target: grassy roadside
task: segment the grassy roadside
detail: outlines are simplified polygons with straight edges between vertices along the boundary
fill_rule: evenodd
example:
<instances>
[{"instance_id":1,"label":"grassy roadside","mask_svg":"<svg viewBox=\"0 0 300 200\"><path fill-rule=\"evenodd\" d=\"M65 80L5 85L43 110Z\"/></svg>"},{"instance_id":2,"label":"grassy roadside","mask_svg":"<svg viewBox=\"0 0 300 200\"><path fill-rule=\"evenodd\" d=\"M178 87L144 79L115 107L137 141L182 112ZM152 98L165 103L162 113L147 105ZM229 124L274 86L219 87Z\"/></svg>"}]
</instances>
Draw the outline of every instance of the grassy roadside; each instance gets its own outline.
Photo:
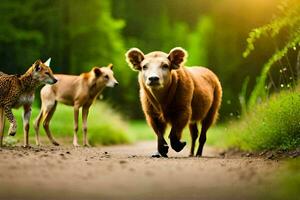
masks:
<instances>
[{"instance_id":1,"label":"grassy roadside","mask_svg":"<svg viewBox=\"0 0 300 200\"><path fill-rule=\"evenodd\" d=\"M267 150L293 150L300 146L300 93L287 91L274 95L266 102L256 105L250 112L246 114L239 120L229 123L223 127L219 127L220 131L215 133L210 135L216 138L211 138L212 144L223 147L236 147L242 150L254 151Z\"/></svg>"}]
</instances>

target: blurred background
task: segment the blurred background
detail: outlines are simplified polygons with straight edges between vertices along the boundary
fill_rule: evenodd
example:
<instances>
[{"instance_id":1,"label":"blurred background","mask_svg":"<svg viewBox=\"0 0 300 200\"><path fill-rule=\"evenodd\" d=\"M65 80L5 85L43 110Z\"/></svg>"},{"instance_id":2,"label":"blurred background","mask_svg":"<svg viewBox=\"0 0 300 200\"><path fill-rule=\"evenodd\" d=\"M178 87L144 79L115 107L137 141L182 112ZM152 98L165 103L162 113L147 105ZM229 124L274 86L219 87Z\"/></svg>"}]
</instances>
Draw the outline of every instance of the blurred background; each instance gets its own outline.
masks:
<instances>
[{"instance_id":1,"label":"blurred background","mask_svg":"<svg viewBox=\"0 0 300 200\"><path fill-rule=\"evenodd\" d=\"M51 68L56 73L79 74L89 70L95 65L104 66L112 62L115 66L115 75L120 83L120 87L105 92L104 97L127 117L136 119L144 117L139 106L137 74L132 71L125 62L124 55L127 50L132 47L138 47L145 53L156 50L169 52L171 48L178 46L185 48L189 54L188 65L197 65L206 66L214 71L220 78L224 91L224 96L221 114L221 120L225 120L231 116L240 114L240 106L238 96L245 78L249 77L249 87L251 91L264 63L280 43L280 39L270 41L266 39L260 42L254 54L245 59L242 54L246 47L246 39L252 29L263 25L270 21L276 14L279 0L209 0L191 0L187 1L175 0L87 0L83 1L77 0L2 0L0 4L0 16L1 20L0 35L0 50L1 70L8 73L23 73L37 59L43 59L52 58ZM291 55L291 62L295 62L294 55Z\"/></svg>"},{"instance_id":2,"label":"blurred background","mask_svg":"<svg viewBox=\"0 0 300 200\"><path fill-rule=\"evenodd\" d=\"M197 65L206 66L215 72L220 79L224 90L220 118L222 124L234 119L240 118L242 113L247 108L248 100L254 104L261 100L260 93L278 91L284 87L292 87L296 83L297 58L299 41L289 46L286 52L278 59L272 62L263 79L258 80L264 68L276 53L284 48L299 32L299 17L299 0L293 0L174 0L42 0L1 0L0 5L0 70L12 74L22 74L36 60L40 58L45 61L48 57L52 58L51 67L55 73L78 74L88 71L94 66L105 66L110 63L114 64L115 75L121 84L117 88L107 89L103 95L103 101L107 102L105 107L110 107L128 121L144 120L139 101L137 77L137 73L132 71L126 63L124 54L130 47L138 47L145 53L157 50L169 52L171 48L178 46L185 48L189 54L187 66ZM276 22L273 28L268 27L268 23ZM285 25L293 20L297 22L291 25ZM38 106L39 98L35 98ZM101 115L101 109L96 111ZM253 91L257 92L253 98Z\"/></svg>"}]
</instances>

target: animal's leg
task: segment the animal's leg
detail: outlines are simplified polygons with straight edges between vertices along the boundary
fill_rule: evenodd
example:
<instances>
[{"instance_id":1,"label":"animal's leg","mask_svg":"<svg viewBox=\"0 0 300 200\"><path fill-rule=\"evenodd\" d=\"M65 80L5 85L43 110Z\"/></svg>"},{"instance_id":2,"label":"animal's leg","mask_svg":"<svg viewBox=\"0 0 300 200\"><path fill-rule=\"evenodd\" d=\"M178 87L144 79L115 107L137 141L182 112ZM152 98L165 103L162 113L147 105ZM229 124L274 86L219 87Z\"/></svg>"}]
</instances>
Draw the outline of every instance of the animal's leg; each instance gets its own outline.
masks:
<instances>
[{"instance_id":1,"label":"animal's leg","mask_svg":"<svg viewBox=\"0 0 300 200\"><path fill-rule=\"evenodd\" d=\"M148 122L151 126L155 132L157 136L157 145L158 153L157 153L151 156L156 157L160 156L159 155L159 154L164 157L167 157L168 149L169 148L167 143L164 138L164 134L166 129L166 125L168 124L158 117L147 117L147 120Z\"/></svg>"},{"instance_id":2,"label":"animal's leg","mask_svg":"<svg viewBox=\"0 0 300 200\"><path fill-rule=\"evenodd\" d=\"M79 106L75 105L74 108L74 132L73 145L76 147L80 146L78 143L78 134L77 136L78 128L78 120L79 110Z\"/></svg>"},{"instance_id":3,"label":"animal's leg","mask_svg":"<svg viewBox=\"0 0 300 200\"><path fill-rule=\"evenodd\" d=\"M191 143L191 147L190 156L194 156L194 151L196 139L198 138L199 131L198 130L197 123L191 123L189 126L190 133L192 142Z\"/></svg>"},{"instance_id":4,"label":"animal's leg","mask_svg":"<svg viewBox=\"0 0 300 200\"><path fill-rule=\"evenodd\" d=\"M42 107L40 112L36 120L35 121L34 125L35 131L35 135L36 145L40 146L41 145L39 137L39 131L40 123L44 115L43 107Z\"/></svg>"},{"instance_id":5,"label":"animal's leg","mask_svg":"<svg viewBox=\"0 0 300 200\"><path fill-rule=\"evenodd\" d=\"M171 144L171 146L176 152L180 152L186 145L186 142L182 142L180 141L181 139L182 132L185 127L188 123L190 114L187 112L181 112L179 108L178 110L178 114L174 115L174 116L171 120L172 126L171 131L169 136Z\"/></svg>"},{"instance_id":6,"label":"animal's leg","mask_svg":"<svg viewBox=\"0 0 300 200\"><path fill-rule=\"evenodd\" d=\"M24 145L22 146L27 147L29 146L29 131L30 125L29 125L31 114L31 105L24 105L23 108L24 108L23 119L23 124L24 140Z\"/></svg>"},{"instance_id":7,"label":"animal's leg","mask_svg":"<svg viewBox=\"0 0 300 200\"><path fill-rule=\"evenodd\" d=\"M6 106L5 108L4 106L4 111L7 118L10 123L10 125L8 133L10 136L14 136L16 134L17 128L17 123L15 118L10 107Z\"/></svg>"},{"instance_id":8,"label":"animal's leg","mask_svg":"<svg viewBox=\"0 0 300 200\"><path fill-rule=\"evenodd\" d=\"M202 156L202 153L204 145L206 141L206 134L208 129L212 124L214 119L214 115L212 115L211 110L210 110L208 114L202 122L201 134L200 135L199 142L199 146L197 151L196 156ZM214 112L213 114L215 114Z\"/></svg>"},{"instance_id":9,"label":"animal's leg","mask_svg":"<svg viewBox=\"0 0 300 200\"><path fill-rule=\"evenodd\" d=\"M199 141L199 146L197 151L196 156L202 156L203 147L206 141L206 135L207 131L209 128L214 122L217 119L219 107L220 107L222 95L222 89L220 84L217 84L216 88L215 88L213 101L210 109L206 116L202 122L202 127L200 136Z\"/></svg>"},{"instance_id":10,"label":"animal's leg","mask_svg":"<svg viewBox=\"0 0 300 200\"><path fill-rule=\"evenodd\" d=\"M176 151L176 152L180 152L186 145L186 142L185 141L183 142L180 141L182 132L183 130L183 128L180 128L175 126L174 128L174 126L171 128L170 137L169 136L171 144L172 149Z\"/></svg>"},{"instance_id":11,"label":"animal's leg","mask_svg":"<svg viewBox=\"0 0 300 200\"><path fill-rule=\"evenodd\" d=\"M199 140L199 146L197 151L196 156L202 156L202 153L204 145L206 141L206 133L209 127L208 125L203 122L202 125L201 132Z\"/></svg>"},{"instance_id":12,"label":"animal's leg","mask_svg":"<svg viewBox=\"0 0 300 200\"><path fill-rule=\"evenodd\" d=\"M43 126L49 139L52 143L53 144L57 146L59 145L59 143L55 141L55 140L52 136L51 132L49 128L49 124L51 119L52 118L56 108L57 102L53 102L55 103L51 105L48 105L48 107L46 109L43 122Z\"/></svg>"},{"instance_id":13,"label":"animal's leg","mask_svg":"<svg viewBox=\"0 0 300 200\"><path fill-rule=\"evenodd\" d=\"M83 107L82 112L82 124L83 128L82 126L83 132L83 145L86 146L90 147L90 145L88 141L87 134L87 119L89 111L89 107Z\"/></svg>"},{"instance_id":14,"label":"animal's leg","mask_svg":"<svg viewBox=\"0 0 300 200\"><path fill-rule=\"evenodd\" d=\"M3 140L4 129L5 123L4 112L3 108L0 107L0 147L2 146Z\"/></svg>"}]
</instances>

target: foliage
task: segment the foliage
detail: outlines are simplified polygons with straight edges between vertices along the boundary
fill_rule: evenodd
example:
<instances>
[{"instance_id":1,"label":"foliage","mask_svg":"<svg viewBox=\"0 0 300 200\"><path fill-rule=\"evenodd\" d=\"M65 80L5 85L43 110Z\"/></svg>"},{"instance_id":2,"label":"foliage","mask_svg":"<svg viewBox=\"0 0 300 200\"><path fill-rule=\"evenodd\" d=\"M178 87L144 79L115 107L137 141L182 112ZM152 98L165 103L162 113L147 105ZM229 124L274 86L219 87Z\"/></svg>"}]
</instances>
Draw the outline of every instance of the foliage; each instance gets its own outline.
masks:
<instances>
[{"instance_id":1,"label":"foliage","mask_svg":"<svg viewBox=\"0 0 300 200\"><path fill-rule=\"evenodd\" d=\"M249 35L247 41L248 45L246 49L243 54L244 57L247 57L254 48L254 44L257 40L263 36L273 38L273 40L277 40L281 36L280 33L288 34L282 46L283 47L279 47L263 67L261 74L253 91L251 94L249 101L249 107L254 106L258 99L266 97L266 88L265 88L267 77L271 67L287 55L290 49L295 49L300 43L300 6L299 2L296 0L284 0L279 7L280 11L279 15L274 18L270 23L263 26L259 28L254 29Z\"/></svg>"},{"instance_id":2,"label":"foliage","mask_svg":"<svg viewBox=\"0 0 300 200\"><path fill-rule=\"evenodd\" d=\"M243 150L271 150L273 149L290 150L294 149L300 146L300 125L299 121L300 117L300 94L296 92L285 91L273 96L267 101L253 107L247 114L243 115L241 119L237 121L235 121L224 127L224 133L215 137L222 137L226 140L218 143L220 145L230 147L237 147Z\"/></svg>"}]
</instances>

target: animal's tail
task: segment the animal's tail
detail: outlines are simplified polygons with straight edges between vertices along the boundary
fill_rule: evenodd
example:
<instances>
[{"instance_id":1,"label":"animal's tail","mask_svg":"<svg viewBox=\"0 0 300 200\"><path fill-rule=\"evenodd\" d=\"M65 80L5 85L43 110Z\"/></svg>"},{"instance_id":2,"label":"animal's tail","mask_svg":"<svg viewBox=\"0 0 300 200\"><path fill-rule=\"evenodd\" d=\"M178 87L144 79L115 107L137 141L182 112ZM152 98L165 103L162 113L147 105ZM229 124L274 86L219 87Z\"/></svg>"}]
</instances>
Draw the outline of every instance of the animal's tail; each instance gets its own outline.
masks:
<instances>
[{"instance_id":1,"label":"animal's tail","mask_svg":"<svg viewBox=\"0 0 300 200\"><path fill-rule=\"evenodd\" d=\"M2 145L4 131L5 123L4 109L1 107L0 108L0 148Z\"/></svg>"},{"instance_id":2,"label":"animal's tail","mask_svg":"<svg viewBox=\"0 0 300 200\"><path fill-rule=\"evenodd\" d=\"M220 105L221 105L222 97L222 88L220 82L216 76L216 80L215 82L216 84L214 90L214 96L212 104L209 111L206 116L204 120L205 123L207 127L209 127L213 124L215 123L218 118Z\"/></svg>"}]
</instances>

